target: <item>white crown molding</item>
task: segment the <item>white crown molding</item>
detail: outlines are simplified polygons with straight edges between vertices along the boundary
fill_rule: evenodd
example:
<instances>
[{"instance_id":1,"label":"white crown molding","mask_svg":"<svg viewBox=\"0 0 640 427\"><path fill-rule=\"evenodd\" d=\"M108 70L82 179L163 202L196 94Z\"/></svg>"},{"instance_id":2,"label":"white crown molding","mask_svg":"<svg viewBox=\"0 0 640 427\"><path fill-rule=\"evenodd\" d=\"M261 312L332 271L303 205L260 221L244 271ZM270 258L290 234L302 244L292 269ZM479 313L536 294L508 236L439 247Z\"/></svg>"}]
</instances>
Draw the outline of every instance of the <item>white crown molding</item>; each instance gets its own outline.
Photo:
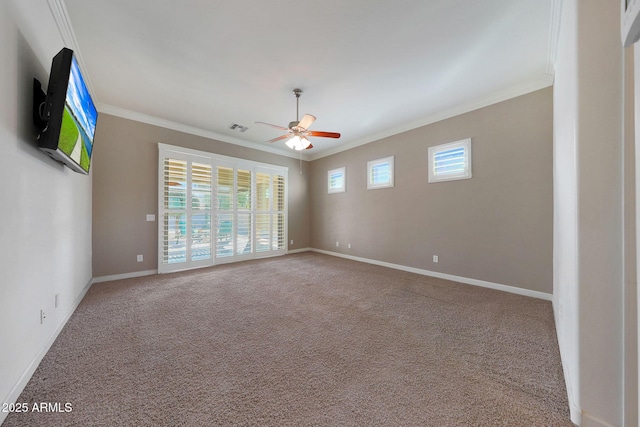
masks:
<instances>
[{"instance_id":1,"label":"white crown molding","mask_svg":"<svg viewBox=\"0 0 640 427\"><path fill-rule=\"evenodd\" d=\"M94 100L96 99L95 92L81 53L66 7L64 0L47 0L50 11L55 22L63 42L65 46L73 50L77 61L88 89Z\"/></svg>"},{"instance_id":2,"label":"white crown molding","mask_svg":"<svg viewBox=\"0 0 640 427\"><path fill-rule=\"evenodd\" d=\"M74 32L63 0L48 0L47 2L53 18L58 28L59 32L64 44L75 51L77 47L77 44Z\"/></svg>"},{"instance_id":3,"label":"white crown molding","mask_svg":"<svg viewBox=\"0 0 640 427\"><path fill-rule=\"evenodd\" d=\"M175 122L140 113L103 103L97 102L96 107L99 112L131 120L156 126L189 134L240 146L296 159L300 159L300 153L296 151L278 149L277 147L263 145L230 136ZM302 160L309 161L309 155L302 153Z\"/></svg>"},{"instance_id":4,"label":"white crown molding","mask_svg":"<svg viewBox=\"0 0 640 427\"><path fill-rule=\"evenodd\" d=\"M550 27L548 45L547 72L546 70L547 75L553 79L555 74L555 64L557 59L557 55L560 31L560 27L562 8L562 0L552 0L550 19Z\"/></svg>"},{"instance_id":5,"label":"white crown molding","mask_svg":"<svg viewBox=\"0 0 640 427\"><path fill-rule=\"evenodd\" d=\"M545 75L544 77L497 92L489 96L472 101L435 114L426 118L403 124L399 126L384 130L342 145L336 148L327 150L319 153L310 155L310 161L316 160L385 138L428 125L482 108L517 97L548 87L553 85L553 76Z\"/></svg>"}]
</instances>

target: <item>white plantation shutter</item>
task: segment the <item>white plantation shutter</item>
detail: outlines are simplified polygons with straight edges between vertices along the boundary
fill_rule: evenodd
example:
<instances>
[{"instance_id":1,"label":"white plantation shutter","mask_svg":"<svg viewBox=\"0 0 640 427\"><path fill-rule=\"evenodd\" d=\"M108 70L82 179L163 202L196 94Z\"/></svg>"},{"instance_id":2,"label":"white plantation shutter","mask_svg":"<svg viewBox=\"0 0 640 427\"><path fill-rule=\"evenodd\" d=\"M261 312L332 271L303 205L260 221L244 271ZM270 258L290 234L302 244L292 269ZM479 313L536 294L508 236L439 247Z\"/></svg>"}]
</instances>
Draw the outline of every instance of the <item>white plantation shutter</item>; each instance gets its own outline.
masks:
<instances>
[{"instance_id":1,"label":"white plantation shutter","mask_svg":"<svg viewBox=\"0 0 640 427\"><path fill-rule=\"evenodd\" d=\"M234 219L235 199L235 189L234 170L232 166L217 166L216 171L216 204L217 208L216 212L217 216L216 225L216 258L232 257L234 254L234 245L235 223Z\"/></svg>"},{"instance_id":2,"label":"white plantation shutter","mask_svg":"<svg viewBox=\"0 0 640 427\"><path fill-rule=\"evenodd\" d=\"M346 167L343 167L335 169L329 170L327 179L328 183L328 193L337 193L346 191Z\"/></svg>"},{"instance_id":3,"label":"white plantation shutter","mask_svg":"<svg viewBox=\"0 0 640 427\"><path fill-rule=\"evenodd\" d=\"M237 169L237 180L236 193L237 204L236 208L237 214L236 245L236 255L244 255L253 253L252 225L253 221L253 215L252 208L253 204L252 197L252 176L253 174L251 170Z\"/></svg>"},{"instance_id":4,"label":"white plantation shutter","mask_svg":"<svg viewBox=\"0 0 640 427\"><path fill-rule=\"evenodd\" d=\"M437 182L462 179L467 179L472 177L471 168L471 139L466 139L432 147L429 147L428 153L429 159L429 182Z\"/></svg>"},{"instance_id":5,"label":"white plantation shutter","mask_svg":"<svg viewBox=\"0 0 640 427\"><path fill-rule=\"evenodd\" d=\"M382 163L372 167L371 179L371 183L375 185L385 184L389 182L390 172L390 167L389 163Z\"/></svg>"},{"instance_id":6,"label":"white plantation shutter","mask_svg":"<svg viewBox=\"0 0 640 427\"><path fill-rule=\"evenodd\" d=\"M212 259L211 217L212 213L212 166L208 164L192 163L191 168L191 228L191 238L190 245L191 261L202 261Z\"/></svg>"},{"instance_id":7,"label":"white plantation shutter","mask_svg":"<svg viewBox=\"0 0 640 427\"><path fill-rule=\"evenodd\" d=\"M212 214L211 197L212 184L211 177L212 167L203 158L182 153L172 153L172 156L160 156L159 227L159 255L158 272L165 272L191 268L204 265L211 265L213 261L211 231L211 218Z\"/></svg>"},{"instance_id":8,"label":"white plantation shutter","mask_svg":"<svg viewBox=\"0 0 640 427\"><path fill-rule=\"evenodd\" d=\"M287 185L286 168L159 144L159 199L159 273L257 257L285 254L287 247Z\"/></svg>"},{"instance_id":9,"label":"white plantation shutter","mask_svg":"<svg viewBox=\"0 0 640 427\"><path fill-rule=\"evenodd\" d=\"M265 171L258 171L256 175L256 218L255 222L256 232L256 252L260 253L276 251L286 251L286 179L284 175Z\"/></svg>"},{"instance_id":10,"label":"white plantation shutter","mask_svg":"<svg viewBox=\"0 0 640 427\"><path fill-rule=\"evenodd\" d=\"M272 250L282 250L286 249L285 226L285 177L282 175L272 175L272 246Z\"/></svg>"},{"instance_id":11,"label":"white plantation shutter","mask_svg":"<svg viewBox=\"0 0 640 427\"><path fill-rule=\"evenodd\" d=\"M270 250L271 232L271 177L269 173L259 172L256 175L256 252L265 252Z\"/></svg>"},{"instance_id":12,"label":"white plantation shutter","mask_svg":"<svg viewBox=\"0 0 640 427\"><path fill-rule=\"evenodd\" d=\"M163 159L162 170L162 192L163 216L162 221L163 227L161 244L162 248L161 255L161 264L168 264L186 262L186 225L187 191L187 161L179 159Z\"/></svg>"},{"instance_id":13,"label":"white plantation shutter","mask_svg":"<svg viewBox=\"0 0 640 427\"><path fill-rule=\"evenodd\" d=\"M367 164L368 176L367 189L375 189L393 187L394 185L394 156L384 158L370 161Z\"/></svg>"},{"instance_id":14,"label":"white plantation shutter","mask_svg":"<svg viewBox=\"0 0 640 427\"><path fill-rule=\"evenodd\" d=\"M451 174L456 174L464 171L465 165L465 155L464 148L460 147L438 152L434 155L434 170L436 175Z\"/></svg>"},{"instance_id":15,"label":"white plantation shutter","mask_svg":"<svg viewBox=\"0 0 640 427\"><path fill-rule=\"evenodd\" d=\"M217 232L216 259L220 262L231 262L243 259L286 253L286 176L256 167L244 168L241 161L234 165L217 165L217 197L218 203L216 228Z\"/></svg>"}]
</instances>

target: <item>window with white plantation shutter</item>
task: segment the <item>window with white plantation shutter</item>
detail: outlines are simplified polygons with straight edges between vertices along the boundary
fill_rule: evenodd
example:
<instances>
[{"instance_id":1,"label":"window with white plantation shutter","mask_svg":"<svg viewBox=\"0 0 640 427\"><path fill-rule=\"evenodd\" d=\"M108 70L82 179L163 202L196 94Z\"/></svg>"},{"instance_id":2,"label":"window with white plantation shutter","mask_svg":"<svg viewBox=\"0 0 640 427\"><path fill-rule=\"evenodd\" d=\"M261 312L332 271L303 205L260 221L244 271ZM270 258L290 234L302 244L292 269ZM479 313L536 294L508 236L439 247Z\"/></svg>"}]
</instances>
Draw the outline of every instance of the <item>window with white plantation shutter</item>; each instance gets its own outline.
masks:
<instances>
[{"instance_id":1,"label":"window with white plantation shutter","mask_svg":"<svg viewBox=\"0 0 640 427\"><path fill-rule=\"evenodd\" d=\"M454 180L467 179L472 178L471 161L471 138L465 139L428 148L428 163L429 175L428 179L430 183Z\"/></svg>"},{"instance_id":2,"label":"window with white plantation shutter","mask_svg":"<svg viewBox=\"0 0 640 427\"><path fill-rule=\"evenodd\" d=\"M393 187L394 185L394 156L384 158L370 161L367 164L368 176L367 189L375 189Z\"/></svg>"},{"instance_id":3,"label":"window with white plantation shutter","mask_svg":"<svg viewBox=\"0 0 640 427\"><path fill-rule=\"evenodd\" d=\"M286 254L287 228L287 209L286 168L160 144L159 162L159 273L258 257Z\"/></svg>"},{"instance_id":4,"label":"window with white plantation shutter","mask_svg":"<svg viewBox=\"0 0 640 427\"><path fill-rule=\"evenodd\" d=\"M344 167L334 169L328 171L327 181L328 179L328 192L329 194L333 193L346 192L346 168Z\"/></svg>"}]
</instances>

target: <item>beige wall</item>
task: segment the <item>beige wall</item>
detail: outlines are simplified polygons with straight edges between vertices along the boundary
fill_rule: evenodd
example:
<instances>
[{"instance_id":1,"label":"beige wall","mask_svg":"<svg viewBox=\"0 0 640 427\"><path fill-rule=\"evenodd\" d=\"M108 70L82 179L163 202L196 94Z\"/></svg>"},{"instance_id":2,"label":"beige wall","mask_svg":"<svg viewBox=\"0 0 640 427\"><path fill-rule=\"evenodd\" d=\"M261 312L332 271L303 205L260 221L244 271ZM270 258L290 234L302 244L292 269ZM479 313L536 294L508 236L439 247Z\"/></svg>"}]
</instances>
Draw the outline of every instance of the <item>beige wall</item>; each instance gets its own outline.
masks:
<instances>
[{"instance_id":1,"label":"beige wall","mask_svg":"<svg viewBox=\"0 0 640 427\"><path fill-rule=\"evenodd\" d=\"M311 165L311 246L319 249L453 275L548 293L552 293L552 231L553 213L552 148L552 89L548 88L314 161ZM427 183L427 147L472 137L473 179L431 184ZM395 188L366 190L367 161L395 155ZM346 165L347 189L345 193L327 194L327 170ZM432 255L439 255L439 263L432 263Z\"/></svg>"},{"instance_id":2,"label":"beige wall","mask_svg":"<svg viewBox=\"0 0 640 427\"><path fill-rule=\"evenodd\" d=\"M229 156L289 167L289 240L294 240L294 245L289 245L289 250L305 248L310 244L308 218L309 214L308 191L308 163L303 161L300 175L300 160L247 148L101 113L96 133L92 171L94 177L93 192L93 276L97 277L153 270L157 269L157 222L146 222L146 214L157 214L158 142ZM144 261L139 264L136 260L136 254L144 254Z\"/></svg>"}]
</instances>

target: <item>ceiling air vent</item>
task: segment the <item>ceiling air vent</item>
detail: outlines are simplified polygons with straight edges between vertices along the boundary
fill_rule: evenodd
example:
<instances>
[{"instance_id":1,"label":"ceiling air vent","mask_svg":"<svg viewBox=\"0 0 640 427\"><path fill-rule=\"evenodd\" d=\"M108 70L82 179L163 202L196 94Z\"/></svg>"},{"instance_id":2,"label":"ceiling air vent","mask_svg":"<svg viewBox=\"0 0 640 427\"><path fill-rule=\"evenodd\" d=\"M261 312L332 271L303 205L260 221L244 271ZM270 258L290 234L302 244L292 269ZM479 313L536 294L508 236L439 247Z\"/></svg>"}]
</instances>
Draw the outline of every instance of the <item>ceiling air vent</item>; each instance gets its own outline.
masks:
<instances>
[{"instance_id":1,"label":"ceiling air vent","mask_svg":"<svg viewBox=\"0 0 640 427\"><path fill-rule=\"evenodd\" d=\"M235 123L232 123L229 128L232 130L235 130L239 132L244 132L249 129L248 128L248 127Z\"/></svg>"}]
</instances>

